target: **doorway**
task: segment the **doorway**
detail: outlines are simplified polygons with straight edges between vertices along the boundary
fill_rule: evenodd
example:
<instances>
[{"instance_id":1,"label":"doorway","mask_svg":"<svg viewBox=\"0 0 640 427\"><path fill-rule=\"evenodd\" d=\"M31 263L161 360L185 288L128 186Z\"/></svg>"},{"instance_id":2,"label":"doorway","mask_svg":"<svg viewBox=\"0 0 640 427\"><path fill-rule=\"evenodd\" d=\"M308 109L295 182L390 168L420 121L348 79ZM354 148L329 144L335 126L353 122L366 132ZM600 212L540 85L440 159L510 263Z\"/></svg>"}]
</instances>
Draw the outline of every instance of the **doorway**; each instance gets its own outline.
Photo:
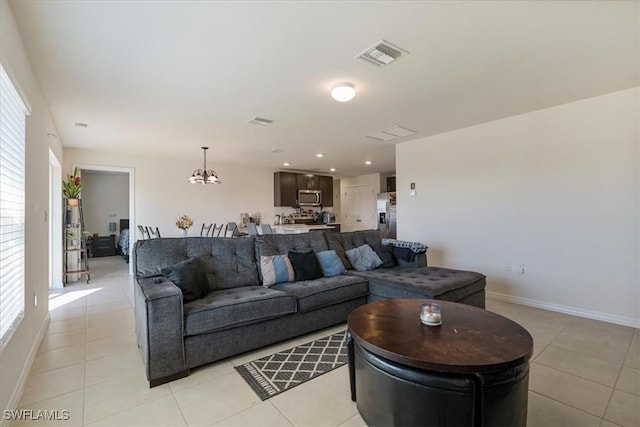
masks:
<instances>
[{"instance_id":1,"label":"doorway","mask_svg":"<svg viewBox=\"0 0 640 427\"><path fill-rule=\"evenodd\" d=\"M85 230L89 232L93 238L98 238L100 243L100 251L92 255L101 256L120 255L119 239L124 229L128 226L129 230L135 229L134 218L134 168L129 168L110 166L86 165L78 165L83 182L83 210L85 226ZM133 241L129 238L129 242L125 250L127 254L131 254ZM132 274L132 263L129 263L129 274ZM115 247L112 252L108 252L112 243ZM128 257L123 257L125 263ZM102 252L105 246L107 251Z\"/></svg>"},{"instance_id":2,"label":"doorway","mask_svg":"<svg viewBox=\"0 0 640 427\"><path fill-rule=\"evenodd\" d=\"M343 231L355 231L373 229L377 229L376 210L376 195L374 191L374 187L369 184L364 186L350 186L345 189L345 195L342 201L342 215L344 226Z\"/></svg>"}]
</instances>

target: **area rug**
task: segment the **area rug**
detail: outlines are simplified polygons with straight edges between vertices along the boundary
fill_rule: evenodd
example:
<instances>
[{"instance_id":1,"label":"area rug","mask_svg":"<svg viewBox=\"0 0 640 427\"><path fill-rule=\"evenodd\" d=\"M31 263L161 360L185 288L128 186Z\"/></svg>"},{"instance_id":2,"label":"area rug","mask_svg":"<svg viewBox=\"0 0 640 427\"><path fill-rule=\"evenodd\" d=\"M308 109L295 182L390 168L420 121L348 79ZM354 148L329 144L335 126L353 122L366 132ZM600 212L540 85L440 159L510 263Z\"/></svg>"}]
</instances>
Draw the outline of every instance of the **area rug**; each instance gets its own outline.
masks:
<instances>
[{"instance_id":1,"label":"area rug","mask_svg":"<svg viewBox=\"0 0 640 427\"><path fill-rule=\"evenodd\" d=\"M320 339L249 362L235 368L262 400L267 399L339 367L347 364L347 348L345 340L345 331Z\"/></svg>"}]
</instances>

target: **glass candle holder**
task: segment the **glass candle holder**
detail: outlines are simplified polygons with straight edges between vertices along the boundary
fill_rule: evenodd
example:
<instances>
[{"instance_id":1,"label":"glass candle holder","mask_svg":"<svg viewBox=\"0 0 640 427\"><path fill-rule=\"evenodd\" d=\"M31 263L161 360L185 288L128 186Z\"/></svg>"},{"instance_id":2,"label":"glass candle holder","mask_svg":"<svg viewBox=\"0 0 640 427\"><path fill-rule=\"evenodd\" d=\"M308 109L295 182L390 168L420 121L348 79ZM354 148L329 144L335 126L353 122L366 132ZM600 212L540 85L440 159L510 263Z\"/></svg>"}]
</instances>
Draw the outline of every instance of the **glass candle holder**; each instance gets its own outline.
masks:
<instances>
[{"instance_id":1,"label":"glass candle holder","mask_svg":"<svg viewBox=\"0 0 640 427\"><path fill-rule=\"evenodd\" d=\"M442 322L441 309L440 305L435 303L426 303L421 305L420 319L422 323L427 325L434 326L441 325Z\"/></svg>"}]
</instances>

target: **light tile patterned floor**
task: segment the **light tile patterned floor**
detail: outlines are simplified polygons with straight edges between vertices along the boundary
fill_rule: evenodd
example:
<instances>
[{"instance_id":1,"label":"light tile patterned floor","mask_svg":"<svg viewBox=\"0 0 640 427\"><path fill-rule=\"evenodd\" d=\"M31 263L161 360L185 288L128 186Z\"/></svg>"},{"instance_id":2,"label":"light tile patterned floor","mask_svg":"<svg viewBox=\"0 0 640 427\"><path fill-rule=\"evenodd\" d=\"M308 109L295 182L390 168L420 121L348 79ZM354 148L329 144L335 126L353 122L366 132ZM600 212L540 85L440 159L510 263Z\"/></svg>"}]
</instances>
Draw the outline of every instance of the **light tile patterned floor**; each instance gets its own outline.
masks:
<instances>
[{"instance_id":1,"label":"light tile patterned floor","mask_svg":"<svg viewBox=\"0 0 640 427\"><path fill-rule=\"evenodd\" d=\"M91 259L93 281L89 284L81 282L66 287L64 293L50 297L51 321L28 378L20 404L21 409L70 410L70 420L52 424L70 426L161 426L334 426L353 427L365 425L349 397L348 373L345 366L263 402L254 393L233 369L235 365L344 329L342 325L294 339L193 370L189 377L150 389L146 380L140 354L136 346L132 305L132 281L128 274L128 266L118 257ZM488 300L487 308L521 323L534 336L535 348L531 365L528 426L640 426L640 332L635 329L502 302ZM50 425L43 421L37 421L37 426ZM15 426L34 424L14 422Z\"/></svg>"}]
</instances>

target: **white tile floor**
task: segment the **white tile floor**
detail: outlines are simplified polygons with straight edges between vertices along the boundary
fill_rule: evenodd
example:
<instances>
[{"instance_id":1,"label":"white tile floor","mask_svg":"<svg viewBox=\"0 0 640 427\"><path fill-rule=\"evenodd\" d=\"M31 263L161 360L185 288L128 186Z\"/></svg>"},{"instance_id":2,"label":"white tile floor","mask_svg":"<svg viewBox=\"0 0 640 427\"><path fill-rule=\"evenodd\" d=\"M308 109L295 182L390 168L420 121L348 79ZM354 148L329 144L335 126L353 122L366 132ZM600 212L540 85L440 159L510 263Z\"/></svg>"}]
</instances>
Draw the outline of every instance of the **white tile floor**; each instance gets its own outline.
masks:
<instances>
[{"instance_id":1,"label":"white tile floor","mask_svg":"<svg viewBox=\"0 0 640 427\"><path fill-rule=\"evenodd\" d=\"M19 405L23 409L69 410L71 419L52 423L58 425L137 426L361 426L365 425L350 399L347 368L343 367L266 401L262 402L234 370L235 365L344 329L343 325L198 368L187 378L149 389L135 338L131 291L132 281L128 274L128 266L118 257L91 259L92 283L79 282L66 287L63 293L50 296L51 322L33 365ZM531 365L528 426L640 426L640 332L634 329L506 303L488 300L487 308L521 323L534 336L535 350ZM29 425L46 426L47 422L37 421ZM30 424L14 422L15 426Z\"/></svg>"}]
</instances>

